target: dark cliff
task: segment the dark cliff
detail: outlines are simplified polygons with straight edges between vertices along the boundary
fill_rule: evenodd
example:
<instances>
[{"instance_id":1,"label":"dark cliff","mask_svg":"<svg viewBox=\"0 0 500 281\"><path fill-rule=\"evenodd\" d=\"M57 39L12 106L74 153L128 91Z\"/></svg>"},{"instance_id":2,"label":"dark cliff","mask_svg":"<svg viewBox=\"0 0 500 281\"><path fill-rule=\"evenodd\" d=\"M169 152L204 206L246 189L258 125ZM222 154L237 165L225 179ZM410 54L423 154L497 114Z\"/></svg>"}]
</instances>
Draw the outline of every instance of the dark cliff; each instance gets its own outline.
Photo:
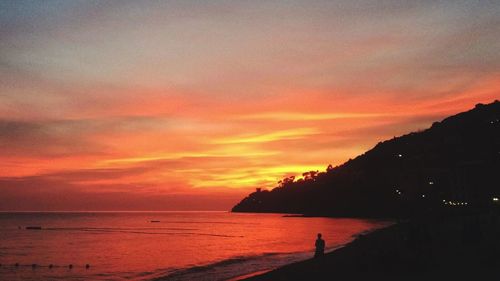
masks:
<instances>
[{"instance_id":1,"label":"dark cliff","mask_svg":"<svg viewBox=\"0 0 500 281\"><path fill-rule=\"evenodd\" d=\"M500 102L496 101L490 104L479 104L472 110L455 115L433 124L431 128L378 143L373 149L337 167L328 167L325 172L308 172L303 179L285 178L274 189L254 192L233 207L232 212L264 212L297 213L313 215L379 217L401 217L424 212L439 211L474 210L494 207L499 204L498 199L500 195Z\"/></svg>"}]
</instances>

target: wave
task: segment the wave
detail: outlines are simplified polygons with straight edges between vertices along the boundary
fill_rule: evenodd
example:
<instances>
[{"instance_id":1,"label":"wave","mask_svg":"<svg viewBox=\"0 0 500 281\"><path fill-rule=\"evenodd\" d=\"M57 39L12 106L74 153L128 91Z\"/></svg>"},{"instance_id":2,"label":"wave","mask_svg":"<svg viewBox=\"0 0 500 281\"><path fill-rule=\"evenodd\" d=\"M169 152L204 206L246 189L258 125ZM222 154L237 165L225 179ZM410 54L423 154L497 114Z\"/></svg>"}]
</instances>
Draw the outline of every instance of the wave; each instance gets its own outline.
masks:
<instances>
[{"instance_id":1,"label":"wave","mask_svg":"<svg viewBox=\"0 0 500 281\"><path fill-rule=\"evenodd\" d=\"M287 253L279 252L271 252L255 255L241 256L237 256L222 260L206 264L177 269L163 270L158 270L155 274L151 274L147 280L154 281L188 281L192 280L207 281L220 281L227 280L236 281L245 276L249 277L260 273L264 273L285 265L309 259L314 255L313 251L303 251L301 252L291 252ZM326 249L327 253L344 247L353 240L350 240L343 244L333 246Z\"/></svg>"},{"instance_id":2,"label":"wave","mask_svg":"<svg viewBox=\"0 0 500 281\"><path fill-rule=\"evenodd\" d=\"M43 228L39 230L52 231L74 231L89 232L97 234L114 233L144 234L153 235L170 235L193 236L208 236L217 237L236 238L240 238L245 237L240 235L232 235L211 233L195 232L191 232L199 229L191 228L141 228L106 228L84 227L62 227L58 228ZM175 232L165 232L151 231L153 230L164 230L177 231Z\"/></svg>"},{"instance_id":3,"label":"wave","mask_svg":"<svg viewBox=\"0 0 500 281\"><path fill-rule=\"evenodd\" d=\"M242 256L238 256L223 260L203 265L186 268L171 270L151 279L153 281L173 281L202 280L218 281L227 280L250 274L257 272L264 272L291 263L307 259L312 257L312 252L308 251L306 252L282 253L266 253L258 255Z\"/></svg>"},{"instance_id":4,"label":"wave","mask_svg":"<svg viewBox=\"0 0 500 281\"><path fill-rule=\"evenodd\" d=\"M257 225L260 223L242 222L236 222L216 221L185 221L179 220L175 221L171 220L173 221L161 221L158 223L164 223L169 224L167 223L182 224L219 224L238 225Z\"/></svg>"},{"instance_id":5,"label":"wave","mask_svg":"<svg viewBox=\"0 0 500 281\"><path fill-rule=\"evenodd\" d=\"M143 230L199 230L196 228L180 228L160 227L156 227L136 228L131 228L111 227L52 227L48 228L42 228L45 230L119 230L128 231L128 230L132 231Z\"/></svg>"}]
</instances>

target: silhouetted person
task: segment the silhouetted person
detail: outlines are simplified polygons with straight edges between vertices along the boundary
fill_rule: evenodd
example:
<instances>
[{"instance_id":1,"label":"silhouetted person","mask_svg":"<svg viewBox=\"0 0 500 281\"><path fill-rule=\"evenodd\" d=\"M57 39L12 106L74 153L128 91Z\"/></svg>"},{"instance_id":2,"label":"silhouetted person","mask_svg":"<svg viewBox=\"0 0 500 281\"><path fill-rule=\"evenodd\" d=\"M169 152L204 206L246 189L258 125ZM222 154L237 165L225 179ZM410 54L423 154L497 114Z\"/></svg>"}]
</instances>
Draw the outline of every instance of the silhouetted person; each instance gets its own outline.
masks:
<instances>
[{"instance_id":1,"label":"silhouetted person","mask_svg":"<svg viewBox=\"0 0 500 281\"><path fill-rule=\"evenodd\" d=\"M322 236L322 234L320 233L318 233L317 238L315 244L315 253L314 257L317 258L322 257L324 254L325 245L325 241L321 238Z\"/></svg>"}]
</instances>

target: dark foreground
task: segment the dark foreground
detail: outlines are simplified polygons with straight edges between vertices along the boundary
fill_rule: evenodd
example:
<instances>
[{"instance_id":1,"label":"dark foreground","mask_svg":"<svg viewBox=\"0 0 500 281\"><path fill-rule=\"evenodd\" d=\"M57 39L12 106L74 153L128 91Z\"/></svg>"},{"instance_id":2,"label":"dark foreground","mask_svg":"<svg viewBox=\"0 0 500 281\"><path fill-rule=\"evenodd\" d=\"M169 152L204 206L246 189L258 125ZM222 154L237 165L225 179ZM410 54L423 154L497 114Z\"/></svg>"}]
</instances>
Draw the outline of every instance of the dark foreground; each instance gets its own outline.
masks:
<instances>
[{"instance_id":1,"label":"dark foreground","mask_svg":"<svg viewBox=\"0 0 500 281\"><path fill-rule=\"evenodd\" d=\"M347 280L500 280L500 225L498 216L488 215L480 216L467 216L436 219L430 222L423 219L400 223L359 238L345 247L328 254L323 259L313 259L288 265L267 273L249 278L245 280Z\"/></svg>"}]
</instances>

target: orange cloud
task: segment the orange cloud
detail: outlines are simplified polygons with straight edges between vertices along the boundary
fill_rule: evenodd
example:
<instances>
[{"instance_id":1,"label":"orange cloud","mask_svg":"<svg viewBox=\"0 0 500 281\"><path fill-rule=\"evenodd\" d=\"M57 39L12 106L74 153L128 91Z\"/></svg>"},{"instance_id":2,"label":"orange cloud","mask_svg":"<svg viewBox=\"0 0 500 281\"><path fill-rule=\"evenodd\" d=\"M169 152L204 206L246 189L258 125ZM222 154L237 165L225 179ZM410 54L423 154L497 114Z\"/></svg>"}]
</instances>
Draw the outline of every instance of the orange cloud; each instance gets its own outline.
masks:
<instances>
[{"instance_id":1,"label":"orange cloud","mask_svg":"<svg viewBox=\"0 0 500 281\"><path fill-rule=\"evenodd\" d=\"M245 135L232 136L214 140L214 144L226 144L249 143L261 143L277 141L281 140L294 139L299 139L303 138L320 133L319 129L313 128L295 128L297 129L282 130L269 133Z\"/></svg>"},{"instance_id":2,"label":"orange cloud","mask_svg":"<svg viewBox=\"0 0 500 281\"><path fill-rule=\"evenodd\" d=\"M255 119L291 121L303 121L326 120L342 119L363 118L369 118L389 116L387 114L379 113L312 113L290 112L266 112L262 113L251 114L238 117L244 119Z\"/></svg>"}]
</instances>

